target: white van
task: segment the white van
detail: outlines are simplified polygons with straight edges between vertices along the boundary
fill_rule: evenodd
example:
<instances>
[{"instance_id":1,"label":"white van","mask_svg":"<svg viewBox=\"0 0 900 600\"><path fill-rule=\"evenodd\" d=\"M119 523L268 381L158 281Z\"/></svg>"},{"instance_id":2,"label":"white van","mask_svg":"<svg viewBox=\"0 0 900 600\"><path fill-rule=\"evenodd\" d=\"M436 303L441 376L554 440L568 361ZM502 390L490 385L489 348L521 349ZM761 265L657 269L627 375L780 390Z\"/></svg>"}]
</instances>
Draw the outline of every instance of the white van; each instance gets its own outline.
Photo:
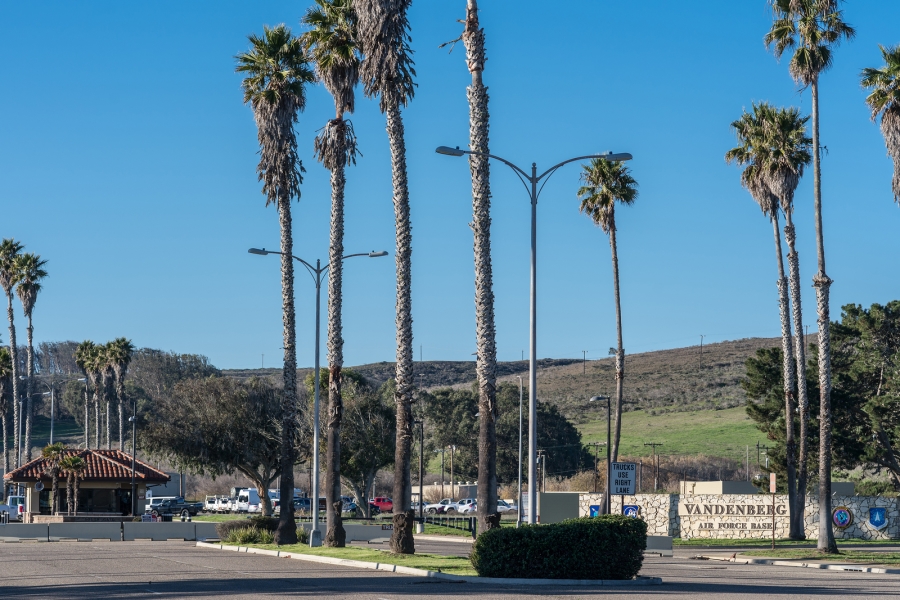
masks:
<instances>
[{"instance_id":1,"label":"white van","mask_svg":"<svg viewBox=\"0 0 900 600\"><path fill-rule=\"evenodd\" d=\"M233 508L237 512L241 513L260 512L260 499L256 488L249 488L240 490Z\"/></svg>"}]
</instances>

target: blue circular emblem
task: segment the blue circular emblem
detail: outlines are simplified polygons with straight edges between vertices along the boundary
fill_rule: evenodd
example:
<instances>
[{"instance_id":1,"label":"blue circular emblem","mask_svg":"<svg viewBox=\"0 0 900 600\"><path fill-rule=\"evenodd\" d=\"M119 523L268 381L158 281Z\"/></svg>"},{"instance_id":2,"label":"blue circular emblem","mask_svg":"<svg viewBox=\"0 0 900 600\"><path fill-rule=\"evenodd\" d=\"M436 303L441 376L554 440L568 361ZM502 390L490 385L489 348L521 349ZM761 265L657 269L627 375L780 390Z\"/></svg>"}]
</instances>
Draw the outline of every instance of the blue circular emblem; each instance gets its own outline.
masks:
<instances>
[{"instance_id":1,"label":"blue circular emblem","mask_svg":"<svg viewBox=\"0 0 900 600\"><path fill-rule=\"evenodd\" d=\"M832 517L833 524L837 527L842 529L851 525L853 520L852 514L848 508L840 505L833 510Z\"/></svg>"},{"instance_id":2,"label":"blue circular emblem","mask_svg":"<svg viewBox=\"0 0 900 600\"><path fill-rule=\"evenodd\" d=\"M639 507L634 505L627 505L624 507L623 514L626 516L632 518L638 518L639 514Z\"/></svg>"}]
</instances>

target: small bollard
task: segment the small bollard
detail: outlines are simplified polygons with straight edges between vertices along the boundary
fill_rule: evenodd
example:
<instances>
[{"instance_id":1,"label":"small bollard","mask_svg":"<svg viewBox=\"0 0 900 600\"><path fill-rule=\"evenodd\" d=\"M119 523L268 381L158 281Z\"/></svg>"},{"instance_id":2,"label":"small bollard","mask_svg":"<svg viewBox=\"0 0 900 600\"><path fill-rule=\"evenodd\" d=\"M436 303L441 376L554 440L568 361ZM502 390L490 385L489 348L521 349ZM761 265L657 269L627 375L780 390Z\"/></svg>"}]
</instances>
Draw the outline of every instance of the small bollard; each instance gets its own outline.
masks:
<instances>
[{"instance_id":1,"label":"small bollard","mask_svg":"<svg viewBox=\"0 0 900 600\"><path fill-rule=\"evenodd\" d=\"M185 522L185 517L183 513L181 516L181 522Z\"/></svg>"},{"instance_id":2,"label":"small bollard","mask_svg":"<svg viewBox=\"0 0 900 600\"><path fill-rule=\"evenodd\" d=\"M192 516L189 514L187 517L187 522L192 522Z\"/></svg>"}]
</instances>

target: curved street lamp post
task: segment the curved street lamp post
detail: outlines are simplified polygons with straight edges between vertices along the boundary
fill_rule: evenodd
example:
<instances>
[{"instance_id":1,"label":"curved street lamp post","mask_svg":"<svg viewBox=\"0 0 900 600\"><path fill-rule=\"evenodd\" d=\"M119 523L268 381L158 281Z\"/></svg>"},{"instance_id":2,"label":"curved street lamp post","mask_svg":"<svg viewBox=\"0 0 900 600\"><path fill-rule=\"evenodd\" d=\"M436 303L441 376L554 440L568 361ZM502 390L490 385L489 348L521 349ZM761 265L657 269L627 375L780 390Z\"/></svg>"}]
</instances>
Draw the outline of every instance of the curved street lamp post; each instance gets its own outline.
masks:
<instances>
[{"instance_id":1,"label":"curved street lamp post","mask_svg":"<svg viewBox=\"0 0 900 600\"><path fill-rule=\"evenodd\" d=\"M296 256L290 256L304 265L314 281L316 289L315 353L314 378L314 418L313 441L313 460L312 497L310 503L310 508L312 520L309 543L311 547L321 546L321 538L317 528L319 517L318 513L319 481L319 414L320 380L320 309L321 284L331 264L321 265L321 261L317 259L315 267L303 259ZM388 256L388 251L373 251L368 253L359 253L346 255L341 258L342 261L354 257L366 256L370 258ZM285 253L263 249L251 248L247 251L252 254L261 255L276 254L281 255ZM294 502L291 497L287 502Z\"/></svg>"},{"instance_id":2,"label":"curved street lamp post","mask_svg":"<svg viewBox=\"0 0 900 600\"><path fill-rule=\"evenodd\" d=\"M438 146L436 153L452 156L475 155L486 156L504 163L514 171L528 191L531 208L530 330L529 383L529 407L528 504L529 508L527 518L529 524L536 524L536 508L537 500L535 478L537 449L536 400L536 245L537 238L536 229L536 211L538 198L547 181L559 168L571 162L588 159L601 158L611 161L626 161L634 158L628 153L608 153L581 156L565 160L551 167L541 174L537 174L536 162L531 165L531 175L508 160L492 154L463 150L458 147Z\"/></svg>"}]
</instances>

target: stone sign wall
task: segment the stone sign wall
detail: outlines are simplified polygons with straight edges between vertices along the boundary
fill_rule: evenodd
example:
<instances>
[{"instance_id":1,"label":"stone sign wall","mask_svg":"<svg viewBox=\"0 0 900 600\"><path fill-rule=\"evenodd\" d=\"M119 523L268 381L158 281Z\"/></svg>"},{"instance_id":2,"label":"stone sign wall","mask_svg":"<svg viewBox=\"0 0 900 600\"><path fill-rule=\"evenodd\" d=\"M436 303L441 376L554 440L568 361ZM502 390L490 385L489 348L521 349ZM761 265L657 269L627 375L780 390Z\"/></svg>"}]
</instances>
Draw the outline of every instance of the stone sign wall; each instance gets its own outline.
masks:
<instances>
[{"instance_id":1,"label":"stone sign wall","mask_svg":"<svg viewBox=\"0 0 900 600\"><path fill-rule=\"evenodd\" d=\"M776 495L774 502L771 494L690 494L682 496L675 494L640 494L633 496L624 496L624 507L637 507L639 517L648 523L648 535L665 535L684 538L722 538L733 539L768 538L772 537L773 517L776 537L785 538L788 534L790 509L786 495ZM832 518L846 526L833 526L836 539L900 539L900 506L897 498L861 496L834 496L832 500ZM816 496L808 496L804 517L804 525L807 538L816 540L818 533L818 505ZM592 507L600 506L603 494L581 494L579 505L579 516L590 516ZM618 514L623 512L622 496L611 496L611 513Z\"/></svg>"}]
</instances>

